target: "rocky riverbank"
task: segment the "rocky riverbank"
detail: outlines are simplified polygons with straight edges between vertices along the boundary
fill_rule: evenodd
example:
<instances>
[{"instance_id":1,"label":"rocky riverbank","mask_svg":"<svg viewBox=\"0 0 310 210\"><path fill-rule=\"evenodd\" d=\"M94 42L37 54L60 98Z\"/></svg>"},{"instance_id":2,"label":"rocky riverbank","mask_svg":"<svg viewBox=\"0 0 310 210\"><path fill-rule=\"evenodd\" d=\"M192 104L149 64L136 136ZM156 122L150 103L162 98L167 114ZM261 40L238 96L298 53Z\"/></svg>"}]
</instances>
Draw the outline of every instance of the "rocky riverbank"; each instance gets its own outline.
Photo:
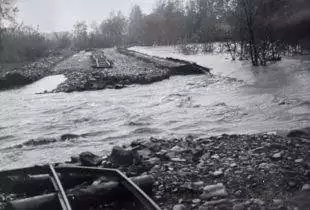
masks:
<instances>
[{"instance_id":1,"label":"rocky riverbank","mask_svg":"<svg viewBox=\"0 0 310 210\"><path fill-rule=\"evenodd\" d=\"M30 63L17 65L19 64L12 65L14 66L10 68L6 67L1 67L0 74L0 89L8 89L17 87L29 84L42 78L53 74L52 69L55 65L65 59L73 53L69 52L65 51L67 52L63 52L56 54L50 55L46 57L42 58Z\"/></svg>"},{"instance_id":2,"label":"rocky riverbank","mask_svg":"<svg viewBox=\"0 0 310 210\"><path fill-rule=\"evenodd\" d=\"M160 139L152 138L148 141L137 140L126 146L114 148L109 156L104 158L88 152L83 153L76 157L72 157L70 164L118 168L129 176L137 176L143 174L151 174L155 179L152 198L164 209L180 210L185 209L197 209L201 210L212 209L231 209L235 210L256 209L275 209L279 210L292 209L309 209L310 183L310 128L292 131L286 136L273 134L237 135L225 135L207 138L196 138L189 136L179 139Z\"/></svg>"},{"instance_id":3,"label":"rocky riverbank","mask_svg":"<svg viewBox=\"0 0 310 210\"><path fill-rule=\"evenodd\" d=\"M13 68L1 69L0 74L0 89L7 89L29 84L46 76L57 74L63 74L67 77L66 81L58 86L53 92L68 92L105 89L109 88L116 89L122 88L128 85L137 84L148 84L166 79L174 75L179 75L200 74L209 73L209 69L199 66L195 64L179 60L169 59L165 59L149 56L124 49L98 49L91 51L82 51L70 57L71 54L50 55L34 62L23 65L16 65Z\"/></svg>"}]
</instances>

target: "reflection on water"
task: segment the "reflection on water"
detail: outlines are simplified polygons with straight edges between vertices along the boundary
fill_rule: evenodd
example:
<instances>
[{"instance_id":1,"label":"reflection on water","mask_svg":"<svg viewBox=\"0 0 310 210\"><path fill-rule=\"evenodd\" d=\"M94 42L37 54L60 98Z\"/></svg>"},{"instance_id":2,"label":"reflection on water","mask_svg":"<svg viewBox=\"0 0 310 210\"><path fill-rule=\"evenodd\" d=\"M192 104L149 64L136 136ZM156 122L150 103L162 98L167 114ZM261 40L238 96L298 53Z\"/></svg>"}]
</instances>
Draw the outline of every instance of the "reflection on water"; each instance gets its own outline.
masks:
<instances>
[{"instance_id":1,"label":"reflection on water","mask_svg":"<svg viewBox=\"0 0 310 210\"><path fill-rule=\"evenodd\" d=\"M203 136L216 135L224 133L247 133L264 132L309 126L310 118L310 86L309 63L303 63L296 60L285 60L280 64L272 65L266 70L253 69L248 71L256 71L256 83L249 83L227 78L216 77L210 78L206 75L192 76L176 76L164 81L148 85L135 85L119 90L106 90L86 92L47 94L34 94L55 88L59 82L64 80L64 76L49 77L21 89L0 92L1 103L0 116L0 168L11 168L48 162L54 162L66 160L72 155L87 150L100 154L107 151L116 144L120 144L139 138L149 138L150 136L171 137L188 135ZM77 134L75 138L60 138L64 134Z\"/></svg>"}]
</instances>

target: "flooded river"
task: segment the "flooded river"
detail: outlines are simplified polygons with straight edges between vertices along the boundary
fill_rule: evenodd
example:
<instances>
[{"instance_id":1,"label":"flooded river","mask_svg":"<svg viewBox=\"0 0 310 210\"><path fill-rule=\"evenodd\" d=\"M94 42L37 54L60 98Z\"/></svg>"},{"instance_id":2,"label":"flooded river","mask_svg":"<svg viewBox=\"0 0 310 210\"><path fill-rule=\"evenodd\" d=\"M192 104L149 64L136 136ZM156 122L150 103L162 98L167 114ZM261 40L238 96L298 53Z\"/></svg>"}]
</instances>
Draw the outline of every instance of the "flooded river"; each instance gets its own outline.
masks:
<instances>
[{"instance_id":1,"label":"flooded river","mask_svg":"<svg viewBox=\"0 0 310 210\"><path fill-rule=\"evenodd\" d=\"M218 135L225 133L246 133L269 132L310 126L310 60L286 59L283 62L269 66L268 68L254 69L248 65L241 68L248 74L246 78L238 72L231 72L225 76L224 70L217 74L215 65L213 72L215 76L211 78L207 75L191 76L175 76L170 79L148 85L135 85L119 90L105 90L85 92L42 94L38 93L54 89L59 83L64 81L65 77L61 75L49 77L22 88L0 92L1 105L0 110L0 169L18 167L49 162L57 162L68 160L70 156L85 151L89 151L99 154L107 153L113 146L125 143L139 138L162 137L172 138L189 135L200 136ZM77 134L80 138L60 139L62 134ZM230 68L230 64L225 67Z\"/></svg>"}]
</instances>

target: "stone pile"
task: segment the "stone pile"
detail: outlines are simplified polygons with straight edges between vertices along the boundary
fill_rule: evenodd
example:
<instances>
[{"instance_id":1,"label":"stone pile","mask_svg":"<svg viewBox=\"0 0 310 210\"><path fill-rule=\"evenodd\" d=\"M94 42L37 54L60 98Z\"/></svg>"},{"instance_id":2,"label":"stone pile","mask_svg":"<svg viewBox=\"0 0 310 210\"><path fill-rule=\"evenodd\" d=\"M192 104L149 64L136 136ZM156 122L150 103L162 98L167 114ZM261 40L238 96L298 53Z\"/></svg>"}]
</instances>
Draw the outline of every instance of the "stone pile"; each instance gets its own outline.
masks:
<instances>
[{"instance_id":1,"label":"stone pile","mask_svg":"<svg viewBox=\"0 0 310 210\"><path fill-rule=\"evenodd\" d=\"M134 84L149 84L155 82L161 81L175 75L201 74L208 73L208 69L203 70L197 64L183 63L179 63L181 62L167 59L162 59L158 60L157 58L149 56L141 58L141 57L126 53L124 53L124 50L120 52L116 49L106 49L102 50L93 51L89 59L84 61L84 64L91 63L88 67L82 68L74 68L70 67L63 72L68 79L56 89L55 92L67 92L91 90L112 89L119 89ZM102 64L106 68L98 68L94 62L95 58L101 58L102 62L107 64ZM67 65L71 67L75 65Z\"/></svg>"},{"instance_id":2,"label":"stone pile","mask_svg":"<svg viewBox=\"0 0 310 210\"><path fill-rule=\"evenodd\" d=\"M310 191L310 128L290 132L287 137L274 134L240 135L225 135L207 138L195 138L191 136L179 139L160 139L152 138L148 141L138 140L126 146L114 148L109 156L103 159L94 155L94 165L98 165L101 160L100 167L110 167L119 169L129 176L136 176L148 174L155 177L155 182L153 190L153 199L164 209L172 209L176 210L187 209L197 209L201 210L214 209L231 209L235 210L258 209L271 209L275 210L296 209L307 209L310 205L309 201Z\"/></svg>"},{"instance_id":3,"label":"stone pile","mask_svg":"<svg viewBox=\"0 0 310 210\"><path fill-rule=\"evenodd\" d=\"M50 71L55 65L63 60L70 55L63 54L59 54L57 55L52 55L45 57L33 62L23 65L19 65L15 68L8 71L1 71L0 76L0 89L7 89L29 84L42 78L49 75L53 74L54 73Z\"/></svg>"}]
</instances>

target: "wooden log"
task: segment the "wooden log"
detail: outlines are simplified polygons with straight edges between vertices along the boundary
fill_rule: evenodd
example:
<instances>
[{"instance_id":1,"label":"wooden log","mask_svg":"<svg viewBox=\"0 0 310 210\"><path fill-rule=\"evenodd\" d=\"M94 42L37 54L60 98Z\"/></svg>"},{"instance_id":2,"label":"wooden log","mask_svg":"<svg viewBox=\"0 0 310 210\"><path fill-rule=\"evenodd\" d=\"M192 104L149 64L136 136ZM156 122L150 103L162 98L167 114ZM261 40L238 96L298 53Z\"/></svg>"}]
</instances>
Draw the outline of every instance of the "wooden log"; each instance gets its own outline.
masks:
<instances>
[{"instance_id":1,"label":"wooden log","mask_svg":"<svg viewBox=\"0 0 310 210\"><path fill-rule=\"evenodd\" d=\"M73 209L84 209L92 205L97 205L109 201L120 199L134 199L128 195L128 191L119 183L115 181L110 181L100 184L77 188L69 190L66 193L70 203ZM9 208L7 209L21 210L52 209L56 209L59 204L56 193L50 193L43 195L34 197L11 201L8 204ZM151 190L154 182L153 176L145 175L147 176L142 176L131 178L141 189L145 189L147 193L151 193L150 188Z\"/></svg>"},{"instance_id":2,"label":"wooden log","mask_svg":"<svg viewBox=\"0 0 310 210\"><path fill-rule=\"evenodd\" d=\"M47 174L43 174L41 175L21 175L2 177L1 178L0 184L0 188L4 191L8 193L24 194L31 195L36 195L41 193L45 191L50 192L53 190L53 186L50 180L50 176Z\"/></svg>"},{"instance_id":3,"label":"wooden log","mask_svg":"<svg viewBox=\"0 0 310 210\"><path fill-rule=\"evenodd\" d=\"M44 193L48 193L53 191L54 189L53 185L50 179L50 174L41 174L39 175L28 175L14 176L2 177L0 180L0 188L4 191L10 193L15 193L19 194L20 193L27 194L28 196L32 196ZM98 177L90 174L89 175L85 174L84 175L74 174L58 174L59 177L64 187L68 189L80 184L84 182L90 182Z\"/></svg>"},{"instance_id":4,"label":"wooden log","mask_svg":"<svg viewBox=\"0 0 310 210\"><path fill-rule=\"evenodd\" d=\"M50 194L41 195L23 199L11 201L8 203L7 208L9 210L41 210L39 209L54 210L61 209L57 194L58 193L48 193Z\"/></svg>"}]
</instances>

